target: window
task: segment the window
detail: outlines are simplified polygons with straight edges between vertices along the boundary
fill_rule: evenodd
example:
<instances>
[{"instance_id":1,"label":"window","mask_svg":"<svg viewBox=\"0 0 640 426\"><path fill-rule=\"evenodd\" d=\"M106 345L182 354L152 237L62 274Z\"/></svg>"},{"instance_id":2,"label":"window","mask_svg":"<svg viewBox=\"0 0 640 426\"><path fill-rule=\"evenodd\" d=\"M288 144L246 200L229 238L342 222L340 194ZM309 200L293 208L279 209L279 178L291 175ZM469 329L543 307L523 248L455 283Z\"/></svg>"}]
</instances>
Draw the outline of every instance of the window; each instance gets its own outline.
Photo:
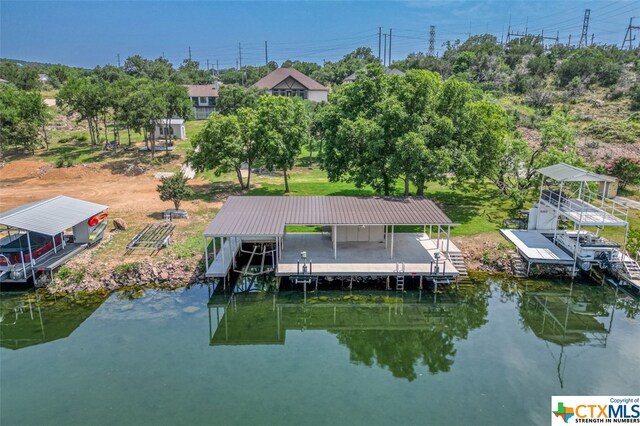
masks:
<instances>
[{"instance_id":1,"label":"window","mask_svg":"<svg viewBox=\"0 0 640 426\"><path fill-rule=\"evenodd\" d=\"M208 98L206 97L199 97L199 105L208 105Z\"/></svg>"},{"instance_id":2,"label":"window","mask_svg":"<svg viewBox=\"0 0 640 426\"><path fill-rule=\"evenodd\" d=\"M163 135L163 129L162 127L158 127L157 130L159 134L159 135Z\"/></svg>"}]
</instances>

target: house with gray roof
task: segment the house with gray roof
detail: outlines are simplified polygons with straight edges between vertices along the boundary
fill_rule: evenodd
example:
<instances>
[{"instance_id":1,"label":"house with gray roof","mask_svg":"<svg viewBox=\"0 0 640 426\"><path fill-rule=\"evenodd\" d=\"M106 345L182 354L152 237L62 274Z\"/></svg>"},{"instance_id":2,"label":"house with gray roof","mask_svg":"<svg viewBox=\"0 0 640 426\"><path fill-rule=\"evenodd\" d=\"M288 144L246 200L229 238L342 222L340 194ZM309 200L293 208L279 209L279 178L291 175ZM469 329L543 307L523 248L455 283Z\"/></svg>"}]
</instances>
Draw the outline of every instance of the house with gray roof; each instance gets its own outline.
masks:
<instances>
[{"instance_id":1,"label":"house with gray roof","mask_svg":"<svg viewBox=\"0 0 640 426\"><path fill-rule=\"evenodd\" d=\"M328 88L297 70L293 68L278 68L255 83L253 87L265 89L274 96L296 96L316 102L328 101Z\"/></svg>"}]
</instances>

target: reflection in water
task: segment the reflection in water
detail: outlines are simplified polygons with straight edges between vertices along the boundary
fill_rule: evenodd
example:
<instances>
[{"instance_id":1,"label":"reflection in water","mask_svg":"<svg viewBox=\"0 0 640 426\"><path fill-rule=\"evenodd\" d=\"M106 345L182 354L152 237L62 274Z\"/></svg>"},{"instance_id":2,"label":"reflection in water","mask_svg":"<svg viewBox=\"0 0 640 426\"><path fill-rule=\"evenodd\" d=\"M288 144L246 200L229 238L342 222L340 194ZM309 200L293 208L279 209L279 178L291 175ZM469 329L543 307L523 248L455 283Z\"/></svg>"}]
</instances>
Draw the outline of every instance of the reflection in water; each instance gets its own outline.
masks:
<instances>
[{"instance_id":1,"label":"reflection in water","mask_svg":"<svg viewBox=\"0 0 640 426\"><path fill-rule=\"evenodd\" d=\"M489 300L495 291L502 302L513 301L518 307L523 329L531 332L545 343L557 363L557 373L560 386L564 386L564 370L567 358L564 349L570 345L606 346L617 305L623 307L628 316L637 313L637 301L626 297L620 297L608 287L578 285L574 288L554 283L539 282L520 285L504 283L493 288L483 283L444 295L421 292L396 293L392 292L320 292L306 298L299 292L272 293L273 286L268 278L240 277L235 292L229 297L219 293L211 297L209 303L210 344L214 346L235 345L284 345L287 331L323 330L335 335L339 343L349 349L351 362L368 366L376 365L391 372L393 376L411 381L417 378L416 366L425 365L431 374L450 371L456 354L456 340L467 338L471 330L480 328L487 323Z\"/></svg>"},{"instance_id":2,"label":"reflection in water","mask_svg":"<svg viewBox=\"0 0 640 426\"><path fill-rule=\"evenodd\" d=\"M417 376L415 368L418 364L426 365L432 374L449 371L456 353L455 340L467 338L469 331L485 324L488 308L488 287L483 285L484 291L475 289L467 294L438 296L421 292L399 293L362 293L322 292L304 301L304 296L298 292L276 293L237 293L227 300L220 296L211 297L209 308L211 345L229 345L284 344L287 330L324 330L335 335L339 343L348 347L352 363L370 366L377 365L388 370L396 377L414 380Z\"/></svg>"},{"instance_id":3,"label":"reflection in water","mask_svg":"<svg viewBox=\"0 0 640 426\"><path fill-rule=\"evenodd\" d=\"M0 299L0 347L11 349L20 349L68 337L75 330L103 303L104 297L61 297L54 300L45 300L38 298L33 292L24 294L1 294Z\"/></svg>"},{"instance_id":4,"label":"reflection in water","mask_svg":"<svg viewBox=\"0 0 640 426\"><path fill-rule=\"evenodd\" d=\"M550 352L557 364L557 375L560 386L564 388L564 373L568 358L564 349L569 346L586 346L606 348L617 306L625 306L627 314L632 313L633 305L638 303L629 297L620 297L608 288L589 286L579 286L576 290L572 286L568 289L549 288L535 289L520 292L518 303L523 329L532 331L537 337L545 341ZM551 347L548 343L555 344L555 348Z\"/></svg>"}]
</instances>

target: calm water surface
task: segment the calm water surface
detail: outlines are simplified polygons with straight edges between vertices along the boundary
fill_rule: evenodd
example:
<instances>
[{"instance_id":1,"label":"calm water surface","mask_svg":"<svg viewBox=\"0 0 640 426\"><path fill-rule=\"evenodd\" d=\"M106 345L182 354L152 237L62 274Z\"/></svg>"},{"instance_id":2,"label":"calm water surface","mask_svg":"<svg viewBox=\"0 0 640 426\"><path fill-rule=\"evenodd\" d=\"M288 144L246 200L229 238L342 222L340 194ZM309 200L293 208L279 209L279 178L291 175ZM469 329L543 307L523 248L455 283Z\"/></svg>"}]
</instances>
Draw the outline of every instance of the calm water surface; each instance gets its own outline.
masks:
<instances>
[{"instance_id":1,"label":"calm water surface","mask_svg":"<svg viewBox=\"0 0 640 426\"><path fill-rule=\"evenodd\" d=\"M322 292L308 296L306 305L301 293L284 292L210 296L208 287L114 295L103 301L92 300L36 302L33 296L1 294L0 353L0 421L1 425L174 424L427 424L522 425L550 423L551 395L578 395L637 394L640 389L640 317L638 301L601 287L543 282L511 283L491 280L447 294L409 292L398 298L394 292Z\"/></svg>"}]
</instances>

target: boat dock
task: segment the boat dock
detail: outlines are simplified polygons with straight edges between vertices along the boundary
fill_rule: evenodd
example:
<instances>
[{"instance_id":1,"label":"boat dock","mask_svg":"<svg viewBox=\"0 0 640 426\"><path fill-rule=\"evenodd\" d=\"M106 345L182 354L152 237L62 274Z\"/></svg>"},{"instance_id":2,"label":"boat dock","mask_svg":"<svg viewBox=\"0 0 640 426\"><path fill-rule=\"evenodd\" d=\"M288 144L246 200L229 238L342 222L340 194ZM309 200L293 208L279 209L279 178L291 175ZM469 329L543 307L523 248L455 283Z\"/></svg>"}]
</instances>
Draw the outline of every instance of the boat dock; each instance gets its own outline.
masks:
<instances>
[{"instance_id":1,"label":"boat dock","mask_svg":"<svg viewBox=\"0 0 640 426\"><path fill-rule=\"evenodd\" d=\"M423 197L392 198L384 197L349 197L335 196L285 197L254 196L250 197L230 197L204 233L206 277L225 278L231 270L242 272L247 270L246 265L236 265L236 258L240 252L251 255L248 264L255 260L261 265L257 274L274 272L277 277L287 277L297 282L306 274L307 281L325 277L396 277L399 289L403 289L404 277L414 276L448 283L467 273L460 250L450 241L450 230L453 223L435 203ZM287 232L289 226L314 227L322 232ZM253 243L253 251L247 248ZM411 233L404 229L415 229Z\"/></svg>"}]
</instances>

